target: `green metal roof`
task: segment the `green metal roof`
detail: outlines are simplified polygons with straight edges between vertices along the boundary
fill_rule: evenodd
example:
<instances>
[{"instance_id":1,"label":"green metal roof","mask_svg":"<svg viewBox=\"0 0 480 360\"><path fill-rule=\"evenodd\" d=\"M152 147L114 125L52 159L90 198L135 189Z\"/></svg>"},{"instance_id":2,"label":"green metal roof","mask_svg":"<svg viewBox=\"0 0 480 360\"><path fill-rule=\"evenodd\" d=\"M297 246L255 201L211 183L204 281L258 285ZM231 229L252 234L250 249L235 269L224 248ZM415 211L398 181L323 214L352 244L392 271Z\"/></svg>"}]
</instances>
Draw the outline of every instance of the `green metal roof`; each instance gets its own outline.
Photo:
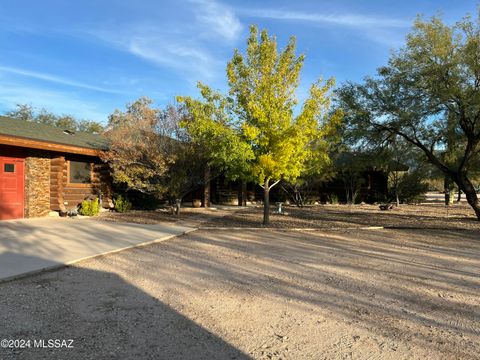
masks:
<instances>
[{"instance_id":1,"label":"green metal roof","mask_svg":"<svg viewBox=\"0 0 480 360\"><path fill-rule=\"evenodd\" d=\"M102 135L83 132L76 132L70 133L63 129L57 127L29 121L20 120L2 116L0 116L0 135L4 135L52 143L67 145L99 150L108 150L108 140Z\"/></svg>"}]
</instances>

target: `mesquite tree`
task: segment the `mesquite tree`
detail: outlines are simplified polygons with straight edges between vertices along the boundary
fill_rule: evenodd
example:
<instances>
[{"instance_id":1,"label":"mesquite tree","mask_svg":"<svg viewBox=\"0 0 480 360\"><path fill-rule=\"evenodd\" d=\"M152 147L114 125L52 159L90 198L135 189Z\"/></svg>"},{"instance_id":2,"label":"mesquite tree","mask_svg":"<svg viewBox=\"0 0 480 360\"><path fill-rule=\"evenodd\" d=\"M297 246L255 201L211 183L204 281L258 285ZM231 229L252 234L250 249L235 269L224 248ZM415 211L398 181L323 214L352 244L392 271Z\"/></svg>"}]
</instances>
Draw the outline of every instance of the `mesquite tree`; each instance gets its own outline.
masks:
<instances>
[{"instance_id":1,"label":"mesquite tree","mask_svg":"<svg viewBox=\"0 0 480 360\"><path fill-rule=\"evenodd\" d=\"M420 18L415 22L413 31L407 36L406 45L391 56L388 66L380 68L377 77L368 79L362 84L347 84L339 90L339 106L345 111L349 126L361 130L365 136L374 136L381 134L399 136L413 146L421 150L427 159L463 191L469 204L480 221L480 203L471 179L478 169L480 148L480 16L473 20L469 16L452 26L445 25L437 16L427 21ZM452 138L455 140L455 156L445 156L450 151Z\"/></svg>"}]
</instances>

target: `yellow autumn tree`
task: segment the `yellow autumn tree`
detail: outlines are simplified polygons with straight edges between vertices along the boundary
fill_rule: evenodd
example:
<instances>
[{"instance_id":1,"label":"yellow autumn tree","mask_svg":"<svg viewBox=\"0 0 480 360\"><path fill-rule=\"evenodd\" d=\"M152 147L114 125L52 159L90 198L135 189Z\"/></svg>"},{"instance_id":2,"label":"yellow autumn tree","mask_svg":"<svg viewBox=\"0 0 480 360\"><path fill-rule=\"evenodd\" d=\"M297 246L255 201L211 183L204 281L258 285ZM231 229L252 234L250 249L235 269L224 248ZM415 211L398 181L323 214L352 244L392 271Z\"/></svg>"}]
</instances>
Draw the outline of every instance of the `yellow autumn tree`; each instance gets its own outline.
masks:
<instances>
[{"instance_id":1,"label":"yellow autumn tree","mask_svg":"<svg viewBox=\"0 0 480 360\"><path fill-rule=\"evenodd\" d=\"M335 82L332 78L324 82L320 79L311 85L309 95L296 116L295 112L297 105L296 91L299 85L300 74L304 61L304 56L295 54L296 46L294 37L290 38L288 44L282 51L278 51L276 38L269 36L266 30L258 34L258 28L251 26L245 56L236 50L227 67L227 73L230 90L229 95L233 98L235 115L243 138L252 151L251 169L253 177L264 190L264 225L269 224L269 206L270 190L282 180L293 181L302 175L309 164L326 164L328 159L326 138L335 132L342 118L342 111L330 112L330 92Z\"/></svg>"}]
</instances>

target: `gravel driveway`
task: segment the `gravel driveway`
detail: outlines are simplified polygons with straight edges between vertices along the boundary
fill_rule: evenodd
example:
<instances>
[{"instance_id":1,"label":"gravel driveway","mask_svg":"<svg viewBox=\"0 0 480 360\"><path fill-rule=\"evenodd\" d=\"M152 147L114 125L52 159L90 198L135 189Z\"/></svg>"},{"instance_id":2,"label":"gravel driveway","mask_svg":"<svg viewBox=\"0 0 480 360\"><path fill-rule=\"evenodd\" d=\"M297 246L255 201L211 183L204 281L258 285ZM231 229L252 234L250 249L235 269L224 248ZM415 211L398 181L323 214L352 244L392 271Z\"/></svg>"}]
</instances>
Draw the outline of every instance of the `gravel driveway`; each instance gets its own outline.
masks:
<instances>
[{"instance_id":1,"label":"gravel driveway","mask_svg":"<svg viewBox=\"0 0 480 360\"><path fill-rule=\"evenodd\" d=\"M478 231L424 231L402 230L341 231L328 233L263 230L237 232L216 230L198 231L166 242L82 262L72 267L0 285L0 339L73 339L73 348L0 349L0 359L56 359L248 359L480 359L480 237Z\"/></svg>"}]
</instances>

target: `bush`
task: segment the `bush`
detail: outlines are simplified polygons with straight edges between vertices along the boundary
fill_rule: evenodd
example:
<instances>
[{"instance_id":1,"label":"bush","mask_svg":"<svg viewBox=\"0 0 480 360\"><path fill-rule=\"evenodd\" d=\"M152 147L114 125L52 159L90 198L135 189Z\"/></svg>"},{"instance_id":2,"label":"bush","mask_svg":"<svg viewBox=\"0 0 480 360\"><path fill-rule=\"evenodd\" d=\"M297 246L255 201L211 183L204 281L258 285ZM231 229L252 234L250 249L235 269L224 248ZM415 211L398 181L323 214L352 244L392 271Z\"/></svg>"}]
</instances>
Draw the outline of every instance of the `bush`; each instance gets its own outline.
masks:
<instances>
[{"instance_id":1,"label":"bush","mask_svg":"<svg viewBox=\"0 0 480 360\"><path fill-rule=\"evenodd\" d=\"M162 205L162 201L153 194L149 194L143 193L136 191L128 191L128 198L132 205L132 208L142 210L155 210Z\"/></svg>"},{"instance_id":2,"label":"bush","mask_svg":"<svg viewBox=\"0 0 480 360\"><path fill-rule=\"evenodd\" d=\"M338 205L339 203L338 195L334 194L330 194L328 197L328 202L333 205Z\"/></svg>"},{"instance_id":3,"label":"bush","mask_svg":"<svg viewBox=\"0 0 480 360\"><path fill-rule=\"evenodd\" d=\"M79 213L84 216L95 216L99 213L100 209L99 202L98 198L91 200L86 200L82 201L82 202L79 209Z\"/></svg>"},{"instance_id":4,"label":"bush","mask_svg":"<svg viewBox=\"0 0 480 360\"><path fill-rule=\"evenodd\" d=\"M122 213L126 212L130 210L132 206L132 203L121 195L119 195L113 200L114 204L114 208L116 212Z\"/></svg>"},{"instance_id":5,"label":"bush","mask_svg":"<svg viewBox=\"0 0 480 360\"><path fill-rule=\"evenodd\" d=\"M419 203L425 200L425 194L428 190L428 184L424 182L422 173L418 171L412 171L407 174L402 178L398 189L400 200L404 203Z\"/></svg>"}]
</instances>

